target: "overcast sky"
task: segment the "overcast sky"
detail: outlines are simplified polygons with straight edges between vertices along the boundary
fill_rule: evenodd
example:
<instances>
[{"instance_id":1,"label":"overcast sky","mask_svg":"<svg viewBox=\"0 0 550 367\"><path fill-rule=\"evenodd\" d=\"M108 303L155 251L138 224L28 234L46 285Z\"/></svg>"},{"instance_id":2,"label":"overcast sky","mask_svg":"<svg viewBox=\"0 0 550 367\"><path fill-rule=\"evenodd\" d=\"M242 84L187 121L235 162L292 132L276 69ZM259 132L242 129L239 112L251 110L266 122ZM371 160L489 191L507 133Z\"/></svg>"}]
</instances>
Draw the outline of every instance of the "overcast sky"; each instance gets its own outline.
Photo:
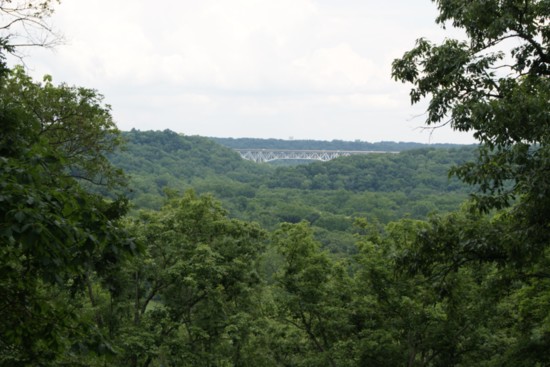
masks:
<instances>
[{"instance_id":1,"label":"overcast sky","mask_svg":"<svg viewBox=\"0 0 550 367\"><path fill-rule=\"evenodd\" d=\"M169 129L189 135L324 140L400 141L470 143L474 141L471 136L440 128L431 134L422 129L424 106L411 106L408 97L409 86L391 80L391 62L413 46L416 39L423 36L436 42L442 40L446 33L435 23L436 6L429 0L160 0L155 2L142 0L66 0L57 6L51 22L65 36L66 42L54 50L32 50L25 61L35 77L50 73L55 81L98 89L112 107L115 119L120 129L160 130Z\"/></svg>"}]
</instances>

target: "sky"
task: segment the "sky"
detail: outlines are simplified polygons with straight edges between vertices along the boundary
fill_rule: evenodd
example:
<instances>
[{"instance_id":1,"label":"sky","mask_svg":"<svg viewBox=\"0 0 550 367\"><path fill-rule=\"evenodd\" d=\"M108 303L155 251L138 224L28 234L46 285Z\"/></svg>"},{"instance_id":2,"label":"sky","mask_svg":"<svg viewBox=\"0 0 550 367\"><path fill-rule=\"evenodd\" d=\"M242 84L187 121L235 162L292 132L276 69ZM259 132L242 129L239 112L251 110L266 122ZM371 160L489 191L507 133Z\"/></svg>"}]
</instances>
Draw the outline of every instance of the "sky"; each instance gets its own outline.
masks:
<instances>
[{"instance_id":1,"label":"sky","mask_svg":"<svg viewBox=\"0 0 550 367\"><path fill-rule=\"evenodd\" d=\"M27 49L25 62L34 78L50 73L55 81L97 89L112 107L114 119L121 130L171 130L188 135L291 139L385 141L412 141L424 143L474 143L471 135L452 131L446 127L431 131L423 128L426 103L411 106L408 95L410 86L391 79L391 62L414 46L415 40L422 36L438 43L450 34L435 23L437 8L430 0L162 0L154 2L143 0L66 0L56 7L50 22L64 37L64 43L52 49Z\"/></svg>"}]
</instances>

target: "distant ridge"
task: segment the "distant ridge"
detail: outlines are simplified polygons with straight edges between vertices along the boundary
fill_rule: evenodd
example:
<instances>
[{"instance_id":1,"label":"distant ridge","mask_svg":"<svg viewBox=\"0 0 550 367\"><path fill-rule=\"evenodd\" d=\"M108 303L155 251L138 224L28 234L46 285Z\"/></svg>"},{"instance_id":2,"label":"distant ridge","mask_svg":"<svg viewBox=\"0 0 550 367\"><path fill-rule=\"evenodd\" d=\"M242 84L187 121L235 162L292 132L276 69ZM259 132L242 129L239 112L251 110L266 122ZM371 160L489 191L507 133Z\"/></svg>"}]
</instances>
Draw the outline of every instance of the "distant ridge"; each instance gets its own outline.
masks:
<instances>
[{"instance_id":1,"label":"distant ridge","mask_svg":"<svg viewBox=\"0 0 550 367\"><path fill-rule=\"evenodd\" d=\"M387 141L371 143L362 141L352 141L334 140L330 141L314 140L294 140L272 139L248 138L226 138L210 137L210 139L221 145L234 149L276 149L327 150L365 151L392 151L396 152L414 149L427 148L440 148L447 149L468 146L464 144L427 144L412 142L397 142Z\"/></svg>"}]
</instances>

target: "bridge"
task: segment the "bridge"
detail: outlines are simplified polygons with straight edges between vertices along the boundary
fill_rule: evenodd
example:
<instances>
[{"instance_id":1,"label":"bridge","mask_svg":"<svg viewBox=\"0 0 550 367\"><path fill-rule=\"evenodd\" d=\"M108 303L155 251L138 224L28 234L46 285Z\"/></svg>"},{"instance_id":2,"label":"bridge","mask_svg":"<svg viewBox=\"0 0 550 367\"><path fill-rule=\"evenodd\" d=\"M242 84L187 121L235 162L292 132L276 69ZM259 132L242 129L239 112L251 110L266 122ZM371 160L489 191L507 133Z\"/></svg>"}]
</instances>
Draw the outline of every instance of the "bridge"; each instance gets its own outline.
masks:
<instances>
[{"instance_id":1,"label":"bridge","mask_svg":"<svg viewBox=\"0 0 550 367\"><path fill-rule=\"evenodd\" d=\"M381 151L353 151L331 150L306 150L264 149L235 149L243 159L261 163L279 160L311 160L328 161L340 157L355 155L360 155L378 153L397 153L399 152Z\"/></svg>"}]
</instances>

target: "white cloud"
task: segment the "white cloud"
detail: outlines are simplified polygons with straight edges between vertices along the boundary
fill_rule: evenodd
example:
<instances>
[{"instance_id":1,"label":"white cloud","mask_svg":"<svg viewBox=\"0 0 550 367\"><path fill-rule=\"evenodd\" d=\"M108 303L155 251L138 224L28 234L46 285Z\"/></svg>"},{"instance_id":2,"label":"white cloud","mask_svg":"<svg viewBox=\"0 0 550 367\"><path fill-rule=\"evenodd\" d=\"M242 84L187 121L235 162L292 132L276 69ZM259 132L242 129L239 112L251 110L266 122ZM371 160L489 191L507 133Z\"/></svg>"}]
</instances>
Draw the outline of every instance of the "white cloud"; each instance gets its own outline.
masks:
<instances>
[{"instance_id":1,"label":"white cloud","mask_svg":"<svg viewBox=\"0 0 550 367\"><path fill-rule=\"evenodd\" d=\"M352 108L375 109L385 109L398 108L400 103L392 94L380 94L358 93L352 93L354 94L336 95L332 95L327 98L328 102L343 108Z\"/></svg>"},{"instance_id":2,"label":"white cloud","mask_svg":"<svg viewBox=\"0 0 550 367\"><path fill-rule=\"evenodd\" d=\"M293 63L297 70L297 74L306 80L304 81L311 84L316 88L325 91L353 91L359 88L366 88L376 75L376 68L374 63L362 57L347 44L340 44L335 47L318 49L308 56L297 59Z\"/></svg>"},{"instance_id":3,"label":"white cloud","mask_svg":"<svg viewBox=\"0 0 550 367\"><path fill-rule=\"evenodd\" d=\"M162 129L168 128L189 133L220 136L297 137L324 139L354 139L405 140L411 133L409 118L412 114L405 86L390 80L390 62L412 46L419 36L438 37L442 34L434 24L435 6L429 1L394 0L390 2L367 0L200 0L165 0L153 3L145 0L62 1L53 21L65 34L69 42L51 55L39 50L27 62L37 74L52 73L55 80L97 88L106 95L121 128ZM453 140L455 135L445 133L440 140ZM414 140L428 141L430 137L420 138L414 133Z\"/></svg>"}]
</instances>

